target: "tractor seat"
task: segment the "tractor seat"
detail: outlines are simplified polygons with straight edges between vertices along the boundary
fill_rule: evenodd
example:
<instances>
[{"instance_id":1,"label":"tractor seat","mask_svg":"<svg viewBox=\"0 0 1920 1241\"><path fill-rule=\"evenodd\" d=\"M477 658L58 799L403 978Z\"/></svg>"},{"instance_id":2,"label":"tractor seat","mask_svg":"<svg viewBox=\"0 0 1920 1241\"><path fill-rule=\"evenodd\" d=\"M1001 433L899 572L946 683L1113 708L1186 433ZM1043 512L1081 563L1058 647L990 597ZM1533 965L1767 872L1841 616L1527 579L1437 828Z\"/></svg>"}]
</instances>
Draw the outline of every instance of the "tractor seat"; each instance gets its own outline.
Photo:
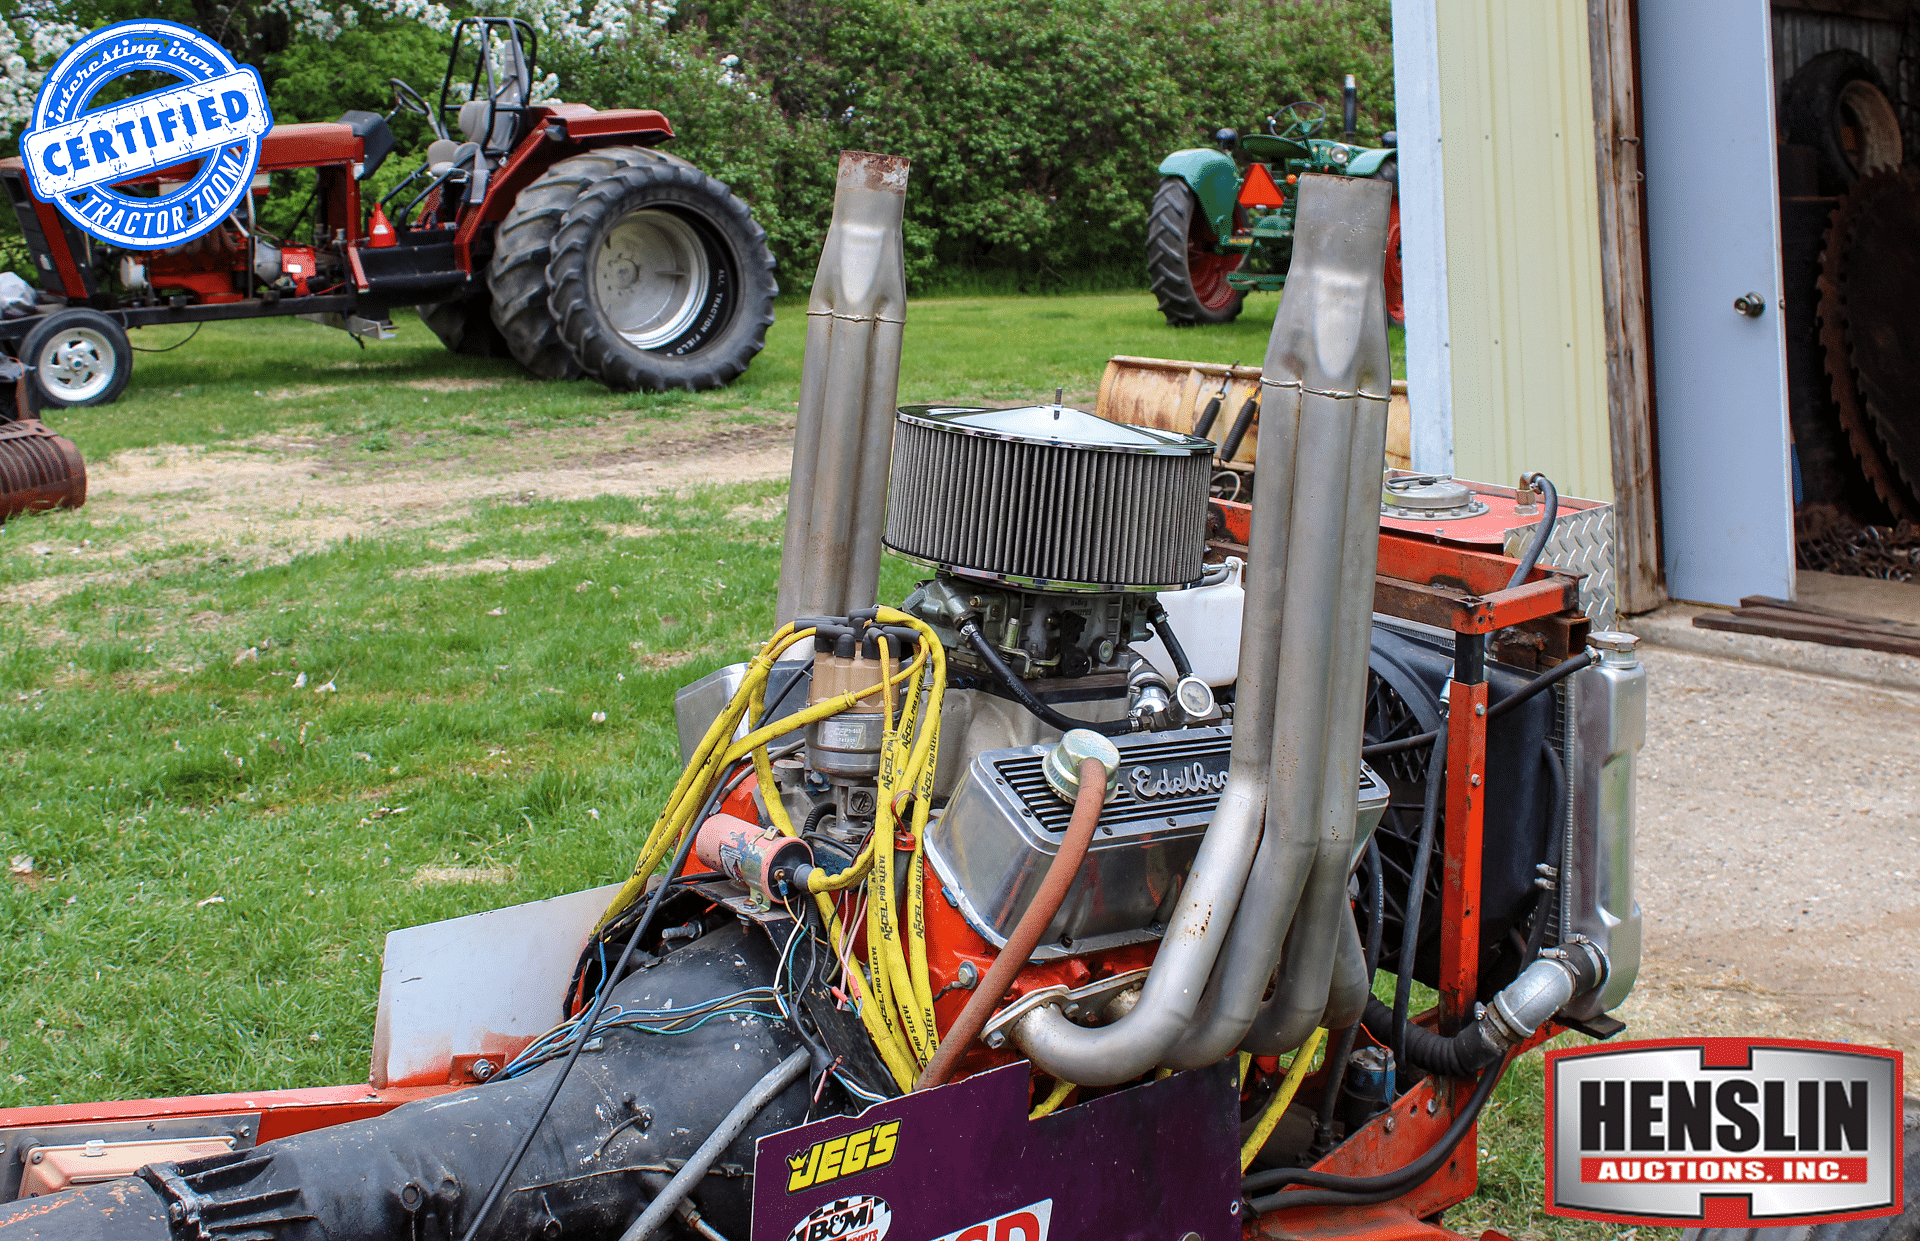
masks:
<instances>
[{"instance_id":1,"label":"tractor seat","mask_svg":"<svg viewBox=\"0 0 1920 1241\"><path fill-rule=\"evenodd\" d=\"M1267 134L1247 134L1240 139L1241 146L1254 158L1262 161L1294 159L1303 160L1310 158L1311 151L1304 143Z\"/></svg>"}]
</instances>

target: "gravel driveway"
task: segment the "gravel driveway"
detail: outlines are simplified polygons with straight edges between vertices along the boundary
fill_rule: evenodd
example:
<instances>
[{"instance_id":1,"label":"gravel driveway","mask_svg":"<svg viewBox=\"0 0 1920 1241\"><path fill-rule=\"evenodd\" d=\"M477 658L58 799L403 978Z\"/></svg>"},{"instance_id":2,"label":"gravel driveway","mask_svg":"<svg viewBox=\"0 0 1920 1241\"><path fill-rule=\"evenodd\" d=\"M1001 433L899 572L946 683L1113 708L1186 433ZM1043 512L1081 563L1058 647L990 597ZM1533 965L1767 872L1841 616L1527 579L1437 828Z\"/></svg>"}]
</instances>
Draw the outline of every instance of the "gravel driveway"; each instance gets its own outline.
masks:
<instances>
[{"instance_id":1,"label":"gravel driveway","mask_svg":"<svg viewBox=\"0 0 1920 1241\"><path fill-rule=\"evenodd\" d=\"M1870 1042L1920 1053L1920 695L1645 645L1649 677L1648 738L1640 769L1638 896L1646 918L1645 959L1638 988L1621 1013L1634 1037L1711 1033L1811 1037Z\"/></svg>"}]
</instances>

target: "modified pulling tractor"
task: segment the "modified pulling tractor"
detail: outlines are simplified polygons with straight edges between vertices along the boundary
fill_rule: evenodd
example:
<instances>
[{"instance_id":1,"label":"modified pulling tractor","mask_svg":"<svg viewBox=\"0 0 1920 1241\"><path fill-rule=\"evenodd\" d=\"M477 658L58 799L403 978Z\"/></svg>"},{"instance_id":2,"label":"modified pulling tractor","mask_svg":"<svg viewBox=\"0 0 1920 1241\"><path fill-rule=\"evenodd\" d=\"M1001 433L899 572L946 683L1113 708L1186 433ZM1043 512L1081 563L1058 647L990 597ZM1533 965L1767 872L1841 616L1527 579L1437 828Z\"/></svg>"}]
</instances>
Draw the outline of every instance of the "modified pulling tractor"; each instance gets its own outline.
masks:
<instances>
[{"instance_id":1,"label":"modified pulling tractor","mask_svg":"<svg viewBox=\"0 0 1920 1241\"><path fill-rule=\"evenodd\" d=\"M1383 148L1356 146L1357 92L1352 74L1344 86L1344 142L1319 136L1327 120L1325 106L1309 100L1289 104L1265 119L1266 132L1242 135L1228 127L1216 132L1217 149L1191 148L1171 153L1157 167L1162 180L1150 209L1147 252L1150 283L1166 320L1174 326L1229 322L1239 316L1248 291L1280 291L1290 269L1295 223L1295 187L1303 174L1377 178L1395 185L1383 269L1387 316L1392 323L1404 324L1401 270L1398 171L1395 134L1383 134ZM1250 157L1243 174L1232 156L1237 148Z\"/></svg>"},{"instance_id":2,"label":"modified pulling tractor","mask_svg":"<svg viewBox=\"0 0 1920 1241\"><path fill-rule=\"evenodd\" d=\"M160 251L122 250L93 241L31 192L19 158L0 161L0 171L42 286L41 314L0 322L0 344L23 361L31 407L97 405L117 399L131 372L128 328L295 315L346 330L361 340L392 336L391 309L410 304L448 349L470 355L511 357L541 379L589 376L618 389L714 388L736 379L763 345L777 290L764 232L727 186L655 147L674 136L667 117L650 109L608 109L533 100L536 33L521 19L478 16L458 24L437 106L395 78L393 113L347 112L338 122L277 125L266 134L248 206L191 243ZM397 147L389 122L402 110L420 115L434 135L422 165L375 203L361 189ZM255 215L274 174L311 170L315 184L291 236L268 236ZM164 196L198 164L150 171L117 187Z\"/></svg>"},{"instance_id":3,"label":"modified pulling tractor","mask_svg":"<svg viewBox=\"0 0 1920 1241\"><path fill-rule=\"evenodd\" d=\"M1313 176L1302 180L1293 270L1262 372L1266 411L1251 505L1208 500L1208 440L1108 422L1066 407L895 406L903 328L905 160L849 151L812 300L774 634L754 658L685 686L674 703L686 765L623 883L390 934L367 1085L0 1110L0 1241L726 1241L1244 1241L1342 1237L1442 1241L1441 1212L1475 1190L1475 1122L1509 1061L1566 1027L1607 1035L1638 970L1640 914L1632 899L1633 789L1647 684L1630 635L1588 632L1574 575L1380 525L1390 359L1379 266L1391 192L1377 181ZM1176 635L1165 596L1205 581L1213 511L1249 557L1244 608ZM876 602L883 546L926 570L898 607ZM1529 668L1497 663L1492 637L1522 631L1549 641ZM1373 998L1375 969L1399 975L1395 1004ZM1437 1008L1411 1012L1413 980L1435 987Z\"/></svg>"}]
</instances>

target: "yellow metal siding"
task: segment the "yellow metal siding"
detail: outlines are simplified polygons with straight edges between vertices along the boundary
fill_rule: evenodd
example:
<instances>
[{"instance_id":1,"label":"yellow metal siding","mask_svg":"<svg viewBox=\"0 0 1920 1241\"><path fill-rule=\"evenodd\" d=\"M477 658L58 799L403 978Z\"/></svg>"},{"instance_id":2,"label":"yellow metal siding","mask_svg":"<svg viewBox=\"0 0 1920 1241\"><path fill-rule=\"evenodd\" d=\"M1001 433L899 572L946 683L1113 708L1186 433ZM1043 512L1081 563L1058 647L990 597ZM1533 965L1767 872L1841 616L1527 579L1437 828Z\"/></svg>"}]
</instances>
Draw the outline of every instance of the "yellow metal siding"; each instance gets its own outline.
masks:
<instances>
[{"instance_id":1,"label":"yellow metal siding","mask_svg":"<svg viewBox=\"0 0 1920 1241\"><path fill-rule=\"evenodd\" d=\"M1461 477L1511 485L1522 470L1541 469L1567 494L1610 501L1612 494L1591 77L1585 0L1438 0L1436 16L1446 224L1446 260L1455 473Z\"/></svg>"}]
</instances>

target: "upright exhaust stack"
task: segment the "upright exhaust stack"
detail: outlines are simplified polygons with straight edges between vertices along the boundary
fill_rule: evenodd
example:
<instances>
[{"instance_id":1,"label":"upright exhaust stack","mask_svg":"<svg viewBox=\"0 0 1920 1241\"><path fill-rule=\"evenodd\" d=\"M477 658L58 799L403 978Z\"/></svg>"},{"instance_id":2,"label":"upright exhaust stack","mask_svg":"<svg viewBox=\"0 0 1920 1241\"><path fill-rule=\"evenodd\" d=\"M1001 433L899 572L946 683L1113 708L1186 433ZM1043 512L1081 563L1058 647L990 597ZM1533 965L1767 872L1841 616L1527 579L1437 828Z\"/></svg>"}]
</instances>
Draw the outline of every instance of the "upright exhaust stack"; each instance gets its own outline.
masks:
<instances>
[{"instance_id":1,"label":"upright exhaust stack","mask_svg":"<svg viewBox=\"0 0 1920 1241\"><path fill-rule=\"evenodd\" d=\"M833 215L811 292L776 617L781 623L803 615L845 615L876 603L905 313L903 220L908 158L848 150L840 156Z\"/></svg>"},{"instance_id":2,"label":"upright exhaust stack","mask_svg":"<svg viewBox=\"0 0 1920 1241\"><path fill-rule=\"evenodd\" d=\"M1317 1019L1329 1001L1337 949L1352 926L1343 893L1354 830L1390 369L1380 256L1385 247L1392 187L1368 180L1309 175L1301 180L1294 257L1267 355L1234 731L1228 781L1138 1000L1119 1020L1097 1029L1076 1025L1054 1006L1035 1009L1012 1026L1011 1035L1032 1062L1060 1079L1090 1086L1118 1084L1157 1066L1184 1067L1216 1062L1253 1034L1285 1035L1306 1008ZM1289 927L1295 927L1293 951L1270 1013L1261 1004Z\"/></svg>"}]
</instances>

